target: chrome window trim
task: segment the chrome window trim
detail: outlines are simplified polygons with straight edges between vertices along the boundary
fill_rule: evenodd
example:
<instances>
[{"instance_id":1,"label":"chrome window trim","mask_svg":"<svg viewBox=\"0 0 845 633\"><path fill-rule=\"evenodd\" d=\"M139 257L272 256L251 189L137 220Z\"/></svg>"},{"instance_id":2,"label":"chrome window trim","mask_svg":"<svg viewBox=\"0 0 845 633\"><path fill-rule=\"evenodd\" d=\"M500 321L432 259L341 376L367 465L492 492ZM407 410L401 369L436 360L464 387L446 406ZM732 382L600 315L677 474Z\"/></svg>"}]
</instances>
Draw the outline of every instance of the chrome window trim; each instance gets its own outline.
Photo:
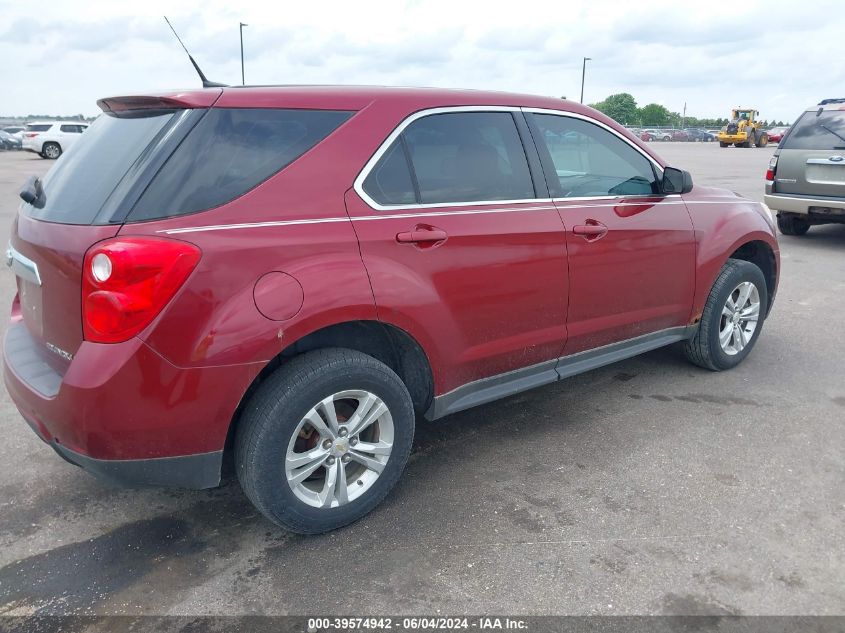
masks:
<instances>
[{"instance_id":1,"label":"chrome window trim","mask_svg":"<svg viewBox=\"0 0 845 633\"><path fill-rule=\"evenodd\" d=\"M384 205L377 202L368 195L362 185L383 155L408 126L419 119L439 114L469 112L516 112L557 115L579 119L596 125L611 133L646 158L656 168L658 180L663 174L663 167L649 154L609 126L588 116L563 110L529 107L472 105L474 106L447 106L420 110L411 114L400 122L380 145L361 170L353 183L354 190L368 206L378 211L388 211L412 209L517 204L543 202L610 200L621 198L652 197L657 194L645 194L641 196L595 196L556 198L542 197L508 200L482 200L478 201ZM667 194L661 197L680 197L680 194Z\"/></svg>"},{"instance_id":2,"label":"chrome window trim","mask_svg":"<svg viewBox=\"0 0 845 633\"><path fill-rule=\"evenodd\" d=\"M378 211L387 211L407 209L420 209L446 207L497 205L544 202L551 202L551 198L534 197L523 199L471 201L467 202L418 203L406 205L382 205L371 198L363 188L363 183L378 162L392 144L410 124L422 118L441 114L467 112L521 112L522 108L515 106L493 106L476 105L472 106L449 106L424 109L411 114L400 122L397 126L380 145L374 154L365 164L354 181L353 187L357 194L372 208Z\"/></svg>"}]
</instances>

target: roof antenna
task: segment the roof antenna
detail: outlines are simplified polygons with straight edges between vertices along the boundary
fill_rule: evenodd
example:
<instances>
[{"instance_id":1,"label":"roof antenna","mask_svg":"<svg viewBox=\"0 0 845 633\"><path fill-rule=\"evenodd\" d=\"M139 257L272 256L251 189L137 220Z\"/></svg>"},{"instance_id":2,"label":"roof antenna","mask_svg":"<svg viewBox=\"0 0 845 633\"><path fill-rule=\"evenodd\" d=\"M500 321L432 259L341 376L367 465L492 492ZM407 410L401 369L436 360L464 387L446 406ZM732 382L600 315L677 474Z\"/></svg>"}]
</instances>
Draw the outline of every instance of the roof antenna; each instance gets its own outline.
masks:
<instances>
[{"instance_id":1,"label":"roof antenna","mask_svg":"<svg viewBox=\"0 0 845 633\"><path fill-rule=\"evenodd\" d=\"M191 55L174 28L165 15L164 17L165 20L189 58L189 59L199 76L202 82L202 86L205 88L212 87L227 87L227 84L225 84L209 81L204 74L197 63Z\"/></svg>"}]
</instances>

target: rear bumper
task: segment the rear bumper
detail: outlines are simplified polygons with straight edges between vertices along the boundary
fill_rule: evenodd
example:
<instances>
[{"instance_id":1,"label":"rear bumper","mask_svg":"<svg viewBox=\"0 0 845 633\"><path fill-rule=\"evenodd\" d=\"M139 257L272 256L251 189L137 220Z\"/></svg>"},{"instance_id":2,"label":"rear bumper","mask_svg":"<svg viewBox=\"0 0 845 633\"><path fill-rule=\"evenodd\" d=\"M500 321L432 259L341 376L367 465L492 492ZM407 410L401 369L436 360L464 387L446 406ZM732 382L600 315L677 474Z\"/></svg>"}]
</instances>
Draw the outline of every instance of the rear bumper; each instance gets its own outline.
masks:
<instances>
[{"instance_id":1,"label":"rear bumper","mask_svg":"<svg viewBox=\"0 0 845 633\"><path fill-rule=\"evenodd\" d=\"M121 486L134 487L156 486L161 487L177 487L195 489L213 488L219 485L223 454L223 450L201 454L172 457L126 460L99 460L73 451L53 441L50 445L62 458L105 481Z\"/></svg>"},{"instance_id":2,"label":"rear bumper","mask_svg":"<svg viewBox=\"0 0 845 633\"><path fill-rule=\"evenodd\" d=\"M815 198L804 196L797 196L765 193L764 201L773 211L806 214L832 215L842 217L845 213L845 198Z\"/></svg>"},{"instance_id":3,"label":"rear bumper","mask_svg":"<svg viewBox=\"0 0 845 633\"><path fill-rule=\"evenodd\" d=\"M107 480L134 485L161 485L194 488L212 487L219 483L220 466L230 422L253 374L249 366L240 365L200 368L181 368L174 366L139 339L116 344L82 343L63 375L52 367L43 345L30 335L23 321L9 324L3 349L4 381L11 398L25 420L41 438L69 461Z\"/></svg>"}]
</instances>

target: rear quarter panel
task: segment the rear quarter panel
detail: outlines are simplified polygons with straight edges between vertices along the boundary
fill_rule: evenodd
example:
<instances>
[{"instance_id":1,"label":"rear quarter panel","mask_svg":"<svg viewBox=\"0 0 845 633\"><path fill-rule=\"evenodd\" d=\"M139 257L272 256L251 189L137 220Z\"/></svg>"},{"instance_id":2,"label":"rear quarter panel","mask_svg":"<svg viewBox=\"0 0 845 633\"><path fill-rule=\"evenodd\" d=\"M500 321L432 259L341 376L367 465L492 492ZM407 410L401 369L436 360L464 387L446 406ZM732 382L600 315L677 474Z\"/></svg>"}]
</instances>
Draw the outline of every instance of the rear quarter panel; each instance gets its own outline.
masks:
<instances>
[{"instance_id":1,"label":"rear quarter panel","mask_svg":"<svg viewBox=\"0 0 845 633\"><path fill-rule=\"evenodd\" d=\"M779 250L773 222L766 209L760 203L748 200L728 191L715 188L696 186L691 193L683 197L692 218L697 243L696 264L696 285L691 322L699 320L713 284L721 269L734 252L746 243L757 241L763 242L771 248L775 257L775 289L780 268ZM769 300L770 306L774 297L773 293Z\"/></svg>"}]
</instances>

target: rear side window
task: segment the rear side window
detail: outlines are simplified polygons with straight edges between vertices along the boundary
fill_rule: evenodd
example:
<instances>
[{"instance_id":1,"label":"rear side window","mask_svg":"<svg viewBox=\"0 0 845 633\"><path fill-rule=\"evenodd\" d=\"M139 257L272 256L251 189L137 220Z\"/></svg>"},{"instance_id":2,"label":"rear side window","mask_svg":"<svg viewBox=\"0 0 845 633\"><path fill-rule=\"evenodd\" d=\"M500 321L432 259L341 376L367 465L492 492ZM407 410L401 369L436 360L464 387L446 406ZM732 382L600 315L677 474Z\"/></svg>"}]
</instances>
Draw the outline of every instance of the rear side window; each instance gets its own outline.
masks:
<instances>
[{"instance_id":1,"label":"rear side window","mask_svg":"<svg viewBox=\"0 0 845 633\"><path fill-rule=\"evenodd\" d=\"M629 144L610 132L592 123L575 118L557 115L531 114L530 118L543 161L550 174L549 185L553 197L574 197L648 195L659 192L655 174L650 161Z\"/></svg>"},{"instance_id":2,"label":"rear side window","mask_svg":"<svg viewBox=\"0 0 845 633\"><path fill-rule=\"evenodd\" d=\"M424 204L530 199L536 197L524 149L511 112L462 112L432 115L417 120L410 124L403 133L408 149L419 192L419 201Z\"/></svg>"},{"instance_id":3,"label":"rear side window","mask_svg":"<svg viewBox=\"0 0 845 633\"><path fill-rule=\"evenodd\" d=\"M401 205L414 204L417 200L410 170L405 155L404 142L401 138L394 142L363 183L364 190L373 200L382 205Z\"/></svg>"},{"instance_id":4,"label":"rear side window","mask_svg":"<svg viewBox=\"0 0 845 633\"><path fill-rule=\"evenodd\" d=\"M37 219L66 224L91 224L112 192L130 168L144 151L157 137L174 116L173 111L156 111L127 118L102 114L86 132L62 157L43 180L44 204L40 209L28 204L23 205L24 213Z\"/></svg>"},{"instance_id":5,"label":"rear side window","mask_svg":"<svg viewBox=\"0 0 845 633\"><path fill-rule=\"evenodd\" d=\"M149 220L192 213L221 205L239 197L288 165L321 141L351 116L352 112L342 111L275 109L218 109L210 109L165 163L130 214L129 221Z\"/></svg>"},{"instance_id":6,"label":"rear side window","mask_svg":"<svg viewBox=\"0 0 845 633\"><path fill-rule=\"evenodd\" d=\"M790 130L781 145L782 149L827 150L845 150L845 111L837 110L821 110L823 111L805 112Z\"/></svg>"},{"instance_id":7,"label":"rear side window","mask_svg":"<svg viewBox=\"0 0 845 633\"><path fill-rule=\"evenodd\" d=\"M81 133L85 128L79 125L61 125L60 130L66 133Z\"/></svg>"},{"instance_id":8,"label":"rear side window","mask_svg":"<svg viewBox=\"0 0 845 633\"><path fill-rule=\"evenodd\" d=\"M27 131L37 132L41 132L48 131L52 126L52 124L30 124L25 127Z\"/></svg>"}]
</instances>

